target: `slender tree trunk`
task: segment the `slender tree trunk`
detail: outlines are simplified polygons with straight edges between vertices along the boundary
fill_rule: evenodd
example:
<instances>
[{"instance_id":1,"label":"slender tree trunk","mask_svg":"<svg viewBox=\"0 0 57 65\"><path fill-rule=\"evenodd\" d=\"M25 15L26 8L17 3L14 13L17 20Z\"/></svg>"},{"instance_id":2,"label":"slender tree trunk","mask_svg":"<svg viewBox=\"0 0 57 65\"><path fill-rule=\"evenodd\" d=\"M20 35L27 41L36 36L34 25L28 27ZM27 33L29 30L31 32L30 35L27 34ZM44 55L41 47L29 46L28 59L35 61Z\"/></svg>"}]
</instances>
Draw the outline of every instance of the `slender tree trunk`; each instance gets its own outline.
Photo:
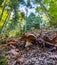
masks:
<instances>
[{"instance_id":1,"label":"slender tree trunk","mask_svg":"<svg viewBox=\"0 0 57 65\"><path fill-rule=\"evenodd\" d=\"M28 9L26 7L26 21L25 28L25 32L27 32L27 21Z\"/></svg>"},{"instance_id":2,"label":"slender tree trunk","mask_svg":"<svg viewBox=\"0 0 57 65\"><path fill-rule=\"evenodd\" d=\"M2 32L3 28L6 24L6 21L7 19L10 15L9 11L8 14L5 20L3 25L0 30L0 35Z\"/></svg>"},{"instance_id":3,"label":"slender tree trunk","mask_svg":"<svg viewBox=\"0 0 57 65\"><path fill-rule=\"evenodd\" d=\"M44 12L46 15L48 19L48 21L52 20L50 18L50 16L46 8L41 2L40 0L38 1L41 7L44 11Z\"/></svg>"},{"instance_id":4,"label":"slender tree trunk","mask_svg":"<svg viewBox=\"0 0 57 65\"><path fill-rule=\"evenodd\" d=\"M4 2L4 4L1 15L0 16L0 21L1 21L3 14L6 4L6 2L7 0Z\"/></svg>"}]
</instances>

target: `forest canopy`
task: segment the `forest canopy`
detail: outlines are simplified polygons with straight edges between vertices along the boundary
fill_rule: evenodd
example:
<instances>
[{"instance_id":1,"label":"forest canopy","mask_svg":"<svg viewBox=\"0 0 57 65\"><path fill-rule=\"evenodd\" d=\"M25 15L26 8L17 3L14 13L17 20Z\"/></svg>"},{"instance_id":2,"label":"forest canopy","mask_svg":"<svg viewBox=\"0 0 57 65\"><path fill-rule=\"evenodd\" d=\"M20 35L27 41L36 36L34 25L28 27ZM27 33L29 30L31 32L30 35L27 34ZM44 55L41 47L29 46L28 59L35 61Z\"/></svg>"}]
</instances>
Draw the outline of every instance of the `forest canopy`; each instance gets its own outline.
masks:
<instances>
[{"instance_id":1,"label":"forest canopy","mask_svg":"<svg viewBox=\"0 0 57 65\"><path fill-rule=\"evenodd\" d=\"M50 27L54 26L56 29L57 25L57 0L0 0L0 36L7 36L5 35L13 36L17 35L17 36L22 34L24 32L35 30L43 28L47 28L48 29ZM14 35L13 33L14 31Z\"/></svg>"}]
</instances>

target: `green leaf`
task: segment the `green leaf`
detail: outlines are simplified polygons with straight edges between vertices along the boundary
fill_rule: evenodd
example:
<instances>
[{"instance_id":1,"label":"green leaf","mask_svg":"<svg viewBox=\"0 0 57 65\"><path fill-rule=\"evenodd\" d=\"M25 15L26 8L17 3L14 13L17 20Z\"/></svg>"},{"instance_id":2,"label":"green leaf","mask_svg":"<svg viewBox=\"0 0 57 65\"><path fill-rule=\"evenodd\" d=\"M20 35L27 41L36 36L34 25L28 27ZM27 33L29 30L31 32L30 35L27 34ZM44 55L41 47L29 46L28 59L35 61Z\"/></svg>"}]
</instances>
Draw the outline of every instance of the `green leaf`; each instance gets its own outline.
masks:
<instances>
[{"instance_id":1,"label":"green leaf","mask_svg":"<svg viewBox=\"0 0 57 65\"><path fill-rule=\"evenodd\" d=\"M0 6L1 6L4 0L0 0Z\"/></svg>"}]
</instances>

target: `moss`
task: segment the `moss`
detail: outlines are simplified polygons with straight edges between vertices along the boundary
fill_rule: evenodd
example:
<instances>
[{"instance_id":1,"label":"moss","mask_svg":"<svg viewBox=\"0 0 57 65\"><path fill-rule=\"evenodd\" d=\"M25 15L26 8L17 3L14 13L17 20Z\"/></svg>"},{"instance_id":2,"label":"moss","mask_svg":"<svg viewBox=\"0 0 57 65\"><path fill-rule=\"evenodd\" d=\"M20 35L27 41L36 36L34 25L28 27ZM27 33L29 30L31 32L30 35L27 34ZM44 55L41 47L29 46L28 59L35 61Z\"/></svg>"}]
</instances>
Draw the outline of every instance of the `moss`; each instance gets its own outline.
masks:
<instances>
[{"instance_id":1,"label":"moss","mask_svg":"<svg viewBox=\"0 0 57 65\"><path fill-rule=\"evenodd\" d=\"M7 59L5 57L4 59L0 59L0 65L7 65Z\"/></svg>"}]
</instances>

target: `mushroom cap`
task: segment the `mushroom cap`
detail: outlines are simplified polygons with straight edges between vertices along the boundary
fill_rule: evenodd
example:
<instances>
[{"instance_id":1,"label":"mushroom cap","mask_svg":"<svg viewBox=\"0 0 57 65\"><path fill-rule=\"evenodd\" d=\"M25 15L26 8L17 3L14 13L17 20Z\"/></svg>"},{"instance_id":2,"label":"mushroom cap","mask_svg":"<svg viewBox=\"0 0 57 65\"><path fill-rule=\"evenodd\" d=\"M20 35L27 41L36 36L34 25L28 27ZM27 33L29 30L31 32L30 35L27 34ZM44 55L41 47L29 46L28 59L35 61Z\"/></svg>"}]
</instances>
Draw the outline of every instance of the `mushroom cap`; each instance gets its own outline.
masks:
<instances>
[{"instance_id":1,"label":"mushroom cap","mask_svg":"<svg viewBox=\"0 0 57 65\"><path fill-rule=\"evenodd\" d=\"M31 41L29 42L36 40L37 39L36 35L30 33L26 33L22 35L21 40L22 41Z\"/></svg>"}]
</instances>

